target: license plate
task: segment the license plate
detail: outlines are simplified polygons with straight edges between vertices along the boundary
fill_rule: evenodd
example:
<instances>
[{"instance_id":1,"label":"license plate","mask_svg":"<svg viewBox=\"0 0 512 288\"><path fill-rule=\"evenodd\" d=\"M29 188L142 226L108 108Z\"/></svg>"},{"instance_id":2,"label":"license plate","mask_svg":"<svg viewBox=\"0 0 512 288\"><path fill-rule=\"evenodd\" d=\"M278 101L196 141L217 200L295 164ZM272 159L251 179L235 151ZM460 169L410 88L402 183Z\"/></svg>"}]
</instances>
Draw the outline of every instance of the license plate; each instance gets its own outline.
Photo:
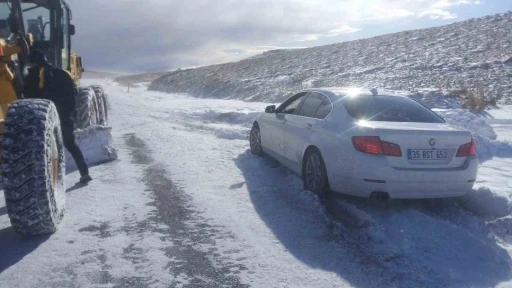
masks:
<instances>
[{"instance_id":1,"label":"license plate","mask_svg":"<svg viewBox=\"0 0 512 288\"><path fill-rule=\"evenodd\" d=\"M409 149L408 152L408 159L411 160L444 160L448 158L448 154L447 150L437 150L415 149Z\"/></svg>"}]
</instances>

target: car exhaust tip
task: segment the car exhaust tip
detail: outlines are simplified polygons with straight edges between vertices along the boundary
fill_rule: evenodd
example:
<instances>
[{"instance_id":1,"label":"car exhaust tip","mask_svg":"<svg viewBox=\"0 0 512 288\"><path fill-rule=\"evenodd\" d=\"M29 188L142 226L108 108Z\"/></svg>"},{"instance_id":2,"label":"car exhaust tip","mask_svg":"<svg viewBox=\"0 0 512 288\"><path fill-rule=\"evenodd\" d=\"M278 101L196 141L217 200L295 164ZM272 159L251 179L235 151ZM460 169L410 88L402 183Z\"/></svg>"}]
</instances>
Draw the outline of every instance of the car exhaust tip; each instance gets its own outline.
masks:
<instances>
[{"instance_id":1,"label":"car exhaust tip","mask_svg":"<svg viewBox=\"0 0 512 288\"><path fill-rule=\"evenodd\" d=\"M370 198L372 199L381 200L389 200L390 198L389 193L385 192L373 192L370 194Z\"/></svg>"}]
</instances>

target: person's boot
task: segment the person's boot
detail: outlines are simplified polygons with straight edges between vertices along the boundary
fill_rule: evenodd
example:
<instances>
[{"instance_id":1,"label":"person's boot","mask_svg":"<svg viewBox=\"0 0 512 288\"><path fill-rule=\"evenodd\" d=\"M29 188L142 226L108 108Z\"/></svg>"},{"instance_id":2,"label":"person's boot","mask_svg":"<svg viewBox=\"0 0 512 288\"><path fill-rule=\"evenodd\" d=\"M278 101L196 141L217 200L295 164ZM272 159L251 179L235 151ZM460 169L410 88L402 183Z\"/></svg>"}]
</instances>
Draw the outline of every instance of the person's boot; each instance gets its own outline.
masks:
<instances>
[{"instance_id":1,"label":"person's boot","mask_svg":"<svg viewBox=\"0 0 512 288\"><path fill-rule=\"evenodd\" d=\"M80 181L80 183L86 184L91 181L92 181L92 179L90 175L83 175L85 176L81 176Z\"/></svg>"}]
</instances>

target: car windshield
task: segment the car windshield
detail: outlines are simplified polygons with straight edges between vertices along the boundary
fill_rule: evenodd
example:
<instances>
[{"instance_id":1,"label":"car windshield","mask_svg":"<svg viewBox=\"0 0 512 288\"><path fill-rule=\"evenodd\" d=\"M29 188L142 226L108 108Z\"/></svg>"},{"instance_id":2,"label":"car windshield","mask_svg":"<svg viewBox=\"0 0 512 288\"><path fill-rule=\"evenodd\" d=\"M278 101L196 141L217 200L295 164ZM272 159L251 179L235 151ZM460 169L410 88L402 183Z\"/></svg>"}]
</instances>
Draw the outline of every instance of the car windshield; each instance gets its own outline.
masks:
<instances>
[{"instance_id":1,"label":"car windshield","mask_svg":"<svg viewBox=\"0 0 512 288\"><path fill-rule=\"evenodd\" d=\"M43 7L37 7L39 8L32 9L28 11L23 12L24 23L26 31L26 33L32 33L34 40L49 40L50 36L50 27L49 23L50 17L49 10ZM5 39L9 38L11 31L7 20L10 14L10 5L6 2L0 4L0 38ZM26 3L22 3L22 9L27 9L36 7L36 4Z\"/></svg>"},{"instance_id":2,"label":"car windshield","mask_svg":"<svg viewBox=\"0 0 512 288\"><path fill-rule=\"evenodd\" d=\"M375 96L361 95L363 96L349 97L343 100L344 107L352 118L359 120L376 121L401 122L439 123L444 123L445 121L435 113L412 99L404 97L388 96Z\"/></svg>"}]
</instances>

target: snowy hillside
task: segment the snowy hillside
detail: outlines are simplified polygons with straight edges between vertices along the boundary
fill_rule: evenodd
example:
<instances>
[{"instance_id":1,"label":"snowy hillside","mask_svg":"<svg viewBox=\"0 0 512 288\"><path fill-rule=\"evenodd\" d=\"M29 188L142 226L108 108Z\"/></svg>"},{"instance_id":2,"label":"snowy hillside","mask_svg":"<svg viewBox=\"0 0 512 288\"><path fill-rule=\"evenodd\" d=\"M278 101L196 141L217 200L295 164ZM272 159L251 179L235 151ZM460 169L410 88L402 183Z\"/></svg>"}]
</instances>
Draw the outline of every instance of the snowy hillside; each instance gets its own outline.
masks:
<instances>
[{"instance_id":1,"label":"snowy hillside","mask_svg":"<svg viewBox=\"0 0 512 288\"><path fill-rule=\"evenodd\" d=\"M169 74L166 72L152 72L148 73L132 75L126 75L115 77L114 81L122 85L131 85L148 82L148 83L153 81L166 74Z\"/></svg>"},{"instance_id":2,"label":"snowy hillside","mask_svg":"<svg viewBox=\"0 0 512 288\"><path fill-rule=\"evenodd\" d=\"M440 27L404 32L337 44L297 50L274 50L239 62L210 66L194 69L175 71L154 81L149 90L173 93L186 93L200 97L249 100L254 101L279 102L290 93L306 87L333 86L353 86L381 87L409 91L428 89L459 90L464 88L482 89L488 99L505 99L511 104L512 97L512 12L509 12Z\"/></svg>"},{"instance_id":3,"label":"snowy hillside","mask_svg":"<svg viewBox=\"0 0 512 288\"><path fill-rule=\"evenodd\" d=\"M101 79L108 80L113 79L119 76L120 75L114 74L116 73L102 72L89 70L85 70L81 77L84 79Z\"/></svg>"}]
</instances>

